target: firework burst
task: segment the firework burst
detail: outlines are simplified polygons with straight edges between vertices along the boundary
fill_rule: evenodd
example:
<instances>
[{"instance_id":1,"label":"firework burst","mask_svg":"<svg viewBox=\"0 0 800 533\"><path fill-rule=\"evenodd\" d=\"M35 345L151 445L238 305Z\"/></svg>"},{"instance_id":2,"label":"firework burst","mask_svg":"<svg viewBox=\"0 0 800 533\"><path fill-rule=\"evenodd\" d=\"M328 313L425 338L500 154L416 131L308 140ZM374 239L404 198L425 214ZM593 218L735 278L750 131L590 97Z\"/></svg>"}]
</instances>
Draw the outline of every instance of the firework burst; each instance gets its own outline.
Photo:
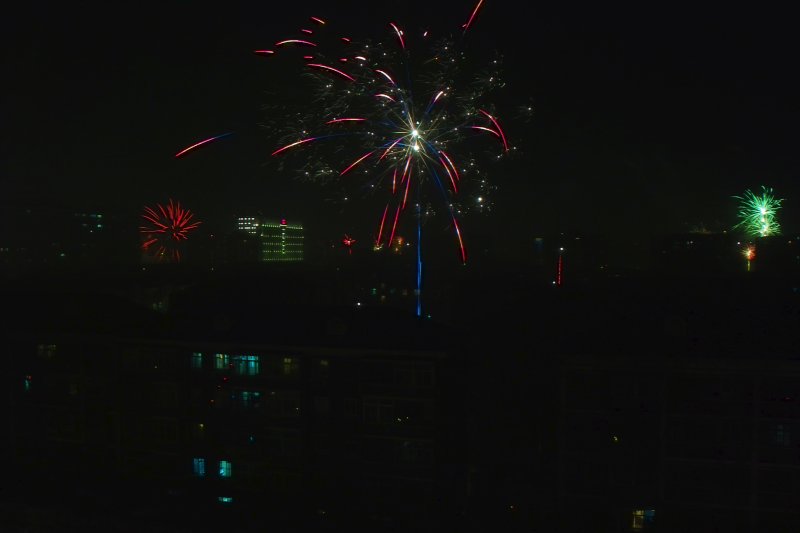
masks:
<instances>
[{"instance_id":1,"label":"firework burst","mask_svg":"<svg viewBox=\"0 0 800 533\"><path fill-rule=\"evenodd\" d=\"M314 81L315 96L301 104L305 111L292 115L293 120L275 122L267 126L284 133L271 155L281 158L282 166L298 162L295 152L304 152L296 169L301 177L326 183L337 182L343 189L342 198L354 196L349 190L354 187L367 194L383 191L385 198L374 212L375 228L373 249L389 248L404 221L403 213L412 206L419 227L423 218L436 214L433 205L443 206L463 262L467 260L459 222L460 215L472 210L489 211L491 186L477 164L479 150L489 150L493 160L505 156L513 149L489 99L492 92L504 85L500 76L500 57L489 60L486 68L476 69L464 49L464 34L473 27L484 0L471 7L456 37L434 37L429 30L407 33L398 21L389 21L383 31L384 39L357 41L349 37L331 33L331 25L323 19L311 17L311 28L299 29L297 34L275 42L272 57L287 55L304 61L303 74ZM422 191L431 189L440 201L435 204L424 198ZM285 111L274 116L286 117Z\"/></svg>"},{"instance_id":2,"label":"firework burst","mask_svg":"<svg viewBox=\"0 0 800 533\"><path fill-rule=\"evenodd\" d=\"M180 202L174 203L171 198L167 205L156 204L154 208L145 206L142 216L145 224L139 227L142 238L142 249L147 253L154 256L160 261L170 261L179 262L181 258L179 247L182 242L188 240L188 233L199 226L201 222L193 220L194 216L190 210L181 207Z\"/></svg>"},{"instance_id":3,"label":"firework burst","mask_svg":"<svg viewBox=\"0 0 800 533\"><path fill-rule=\"evenodd\" d=\"M780 234L781 229L776 217L777 212L780 208L783 199L774 198L773 189L762 186L762 195L757 195L750 190L746 190L743 196L733 196L740 201L738 216L741 221L733 228L741 228L750 235L764 237Z\"/></svg>"}]
</instances>

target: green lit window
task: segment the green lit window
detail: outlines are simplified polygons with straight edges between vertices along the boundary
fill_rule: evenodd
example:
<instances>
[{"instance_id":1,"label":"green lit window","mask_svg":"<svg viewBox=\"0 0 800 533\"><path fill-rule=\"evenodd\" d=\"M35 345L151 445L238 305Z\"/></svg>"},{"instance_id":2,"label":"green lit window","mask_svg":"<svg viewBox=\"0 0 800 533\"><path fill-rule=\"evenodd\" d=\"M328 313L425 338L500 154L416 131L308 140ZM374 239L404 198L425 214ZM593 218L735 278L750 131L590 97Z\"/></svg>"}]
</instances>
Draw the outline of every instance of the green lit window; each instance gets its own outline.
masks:
<instances>
[{"instance_id":1,"label":"green lit window","mask_svg":"<svg viewBox=\"0 0 800 533\"><path fill-rule=\"evenodd\" d=\"M232 503L233 499L232 497L226 496L219 496L218 498L218 502L226 504Z\"/></svg>"},{"instance_id":2,"label":"green lit window","mask_svg":"<svg viewBox=\"0 0 800 533\"><path fill-rule=\"evenodd\" d=\"M191 356L191 369L203 369L203 354L200 352L194 352Z\"/></svg>"},{"instance_id":3,"label":"green lit window","mask_svg":"<svg viewBox=\"0 0 800 533\"><path fill-rule=\"evenodd\" d=\"M260 372L260 356L244 355L233 356L234 370L236 374L243 375L258 375Z\"/></svg>"},{"instance_id":4,"label":"green lit window","mask_svg":"<svg viewBox=\"0 0 800 533\"><path fill-rule=\"evenodd\" d=\"M222 477L227 478L232 476L232 466L231 462L222 459L219 463L219 476Z\"/></svg>"},{"instance_id":5,"label":"green lit window","mask_svg":"<svg viewBox=\"0 0 800 533\"><path fill-rule=\"evenodd\" d=\"M193 472L196 477L205 477L206 473L205 466L205 458L193 458Z\"/></svg>"},{"instance_id":6,"label":"green lit window","mask_svg":"<svg viewBox=\"0 0 800 533\"><path fill-rule=\"evenodd\" d=\"M215 356L215 369L221 370L229 368L230 361L228 360L230 359L228 354L217 353Z\"/></svg>"}]
</instances>

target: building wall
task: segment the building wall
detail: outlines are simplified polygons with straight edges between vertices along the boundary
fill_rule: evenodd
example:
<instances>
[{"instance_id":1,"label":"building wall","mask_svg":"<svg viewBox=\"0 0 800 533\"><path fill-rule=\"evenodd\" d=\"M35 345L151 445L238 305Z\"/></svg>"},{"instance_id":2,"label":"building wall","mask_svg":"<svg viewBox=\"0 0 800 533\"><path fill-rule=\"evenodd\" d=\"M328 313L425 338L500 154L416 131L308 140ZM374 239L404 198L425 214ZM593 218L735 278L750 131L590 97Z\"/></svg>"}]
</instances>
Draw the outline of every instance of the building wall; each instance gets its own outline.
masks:
<instances>
[{"instance_id":1,"label":"building wall","mask_svg":"<svg viewBox=\"0 0 800 533\"><path fill-rule=\"evenodd\" d=\"M237 222L237 229L240 234L249 234L257 237L260 251L256 260L262 262L291 262L303 260L304 241L303 228L302 224L289 224L285 219L277 220L272 220L259 216L252 217L238 217Z\"/></svg>"},{"instance_id":2,"label":"building wall","mask_svg":"<svg viewBox=\"0 0 800 533\"><path fill-rule=\"evenodd\" d=\"M668 358L579 357L569 359L563 364L559 467L559 487L562 509L580 506L610 531L639 531L658 527L660 531L792 531L800 524L800 485L795 481L800 463L800 365L796 361ZM583 518L577 515L568 527L579 532ZM639 519L635 513L650 510L649 520Z\"/></svg>"},{"instance_id":3,"label":"building wall","mask_svg":"<svg viewBox=\"0 0 800 533\"><path fill-rule=\"evenodd\" d=\"M350 520L356 516L375 523L391 521L422 522L451 505L455 494L462 493L444 473L450 437L438 422L451 416L443 390L446 358L443 352L329 349L189 343L156 343L115 339L76 339L40 342L29 350L19 368L16 455L31 479L52 478L67 485L114 490L126 485L157 494L182 506L236 508L277 517L327 517L331 520Z\"/></svg>"}]
</instances>

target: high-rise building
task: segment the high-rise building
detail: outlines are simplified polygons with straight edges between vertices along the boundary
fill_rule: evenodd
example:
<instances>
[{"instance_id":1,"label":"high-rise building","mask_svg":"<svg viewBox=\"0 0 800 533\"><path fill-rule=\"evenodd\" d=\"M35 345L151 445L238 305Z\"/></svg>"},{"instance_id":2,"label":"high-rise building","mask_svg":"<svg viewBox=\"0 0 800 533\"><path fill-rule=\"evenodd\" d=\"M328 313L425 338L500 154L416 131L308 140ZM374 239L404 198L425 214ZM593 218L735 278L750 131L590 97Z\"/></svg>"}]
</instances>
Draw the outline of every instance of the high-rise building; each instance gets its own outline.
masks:
<instances>
[{"instance_id":1,"label":"high-rise building","mask_svg":"<svg viewBox=\"0 0 800 533\"><path fill-rule=\"evenodd\" d=\"M239 217L237 220L237 229L244 232L255 235L258 233L260 217Z\"/></svg>"},{"instance_id":2,"label":"high-rise building","mask_svg":"<svg viewBox=\"0 0 800 533\"><path fill-rule=\"evenodd\" d=\"M292 225L287 224L286 219L281 219L279 223L268 221L262 222L260 226L260 233L262 249L262 261L302 261L303 257L303 226L298 224Z\"/></svg>"},{"instance_id":3,"label":"high-rise building","mask_svg":"<svg viewBox=\"0 0 800 533\"><path fill-rule=\"evenodd\" d=\"M259 241L260 251L258 261L263 262L280 262L303 261L303 224L288 224L285 218L277 221L258 216L249 217L238 217L237 222L237 229L242 232L257 236Z\"/></svg>"}]
</instances>

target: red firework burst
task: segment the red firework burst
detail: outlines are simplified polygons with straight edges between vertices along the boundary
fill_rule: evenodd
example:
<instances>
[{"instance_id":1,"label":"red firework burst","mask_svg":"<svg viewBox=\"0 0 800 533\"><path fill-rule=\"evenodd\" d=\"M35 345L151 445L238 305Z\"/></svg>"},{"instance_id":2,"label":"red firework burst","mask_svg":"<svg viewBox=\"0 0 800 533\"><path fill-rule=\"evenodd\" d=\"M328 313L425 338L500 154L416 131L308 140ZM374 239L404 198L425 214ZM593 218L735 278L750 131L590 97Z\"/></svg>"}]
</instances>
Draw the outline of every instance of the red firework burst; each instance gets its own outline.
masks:
<instances>
[{"instance_id":1,"label":"red firework burst","mask_svg":"<svg viewBox=\"0 0 800 533\"><path fill-rule=\"evenodd\" d=\"M342 240L342 244L349 249L348 250L348 254L352 254L352 248L353 244L357 241L353 238L346 234Z\"/></svg>"},{"instance_id":2,"label":"red firework burst","mask_svg":"<svg viewBox=\"0 0 800 533\"><path fill-rule=\"evenodd\" d=\"M190 210L181 207L180 202L174 203L171 198L167 206L156 204L155 208L145 206L142 216L146 224L140 227L140 232L143 237L142 249L162 260L180 261L179 244L188 239L188 232L198 227L202 222L192 220L194 216Z\"/></svg>"}]
</instances>

